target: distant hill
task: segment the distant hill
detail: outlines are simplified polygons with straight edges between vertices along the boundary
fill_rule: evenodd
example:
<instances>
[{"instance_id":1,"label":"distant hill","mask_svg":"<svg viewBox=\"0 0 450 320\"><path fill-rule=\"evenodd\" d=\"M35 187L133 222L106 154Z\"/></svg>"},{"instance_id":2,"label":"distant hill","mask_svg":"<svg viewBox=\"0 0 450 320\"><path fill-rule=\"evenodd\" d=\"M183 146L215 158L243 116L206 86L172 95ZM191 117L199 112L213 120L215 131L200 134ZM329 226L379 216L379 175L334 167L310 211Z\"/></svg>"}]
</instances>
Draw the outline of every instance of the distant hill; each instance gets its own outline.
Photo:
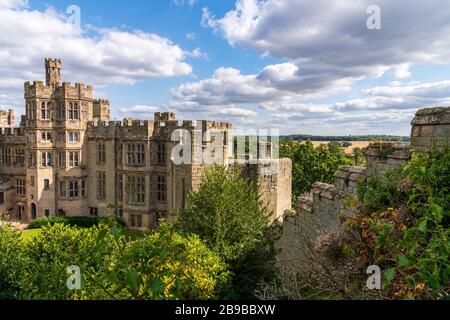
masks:
<instances>
[{"instance_id":1,"label":"distant hill","mask_svg":"<svg viewBox=\"0 0 450 320\"><path fill-rule=\"evenodd\" d=\"M280 136L280 139L283 139L291 141L370 141L374 140L391 141L410 141L410 137L408 136L379 135L359 135L337 136L321 136L301 134L294 134L288 135Z\"/></svg>"}]
</instances>

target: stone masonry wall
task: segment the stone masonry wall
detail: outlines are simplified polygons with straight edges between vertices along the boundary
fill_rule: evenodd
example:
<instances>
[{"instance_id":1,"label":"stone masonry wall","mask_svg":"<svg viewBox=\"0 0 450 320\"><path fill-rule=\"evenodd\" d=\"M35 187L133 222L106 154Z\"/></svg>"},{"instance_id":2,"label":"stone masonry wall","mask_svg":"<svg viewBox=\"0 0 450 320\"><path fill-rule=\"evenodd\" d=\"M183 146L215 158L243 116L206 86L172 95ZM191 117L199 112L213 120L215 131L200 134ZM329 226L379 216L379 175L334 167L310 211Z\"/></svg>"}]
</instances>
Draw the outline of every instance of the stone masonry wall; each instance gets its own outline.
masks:
<instances>
[{"instance_id":1,"label":"stone masonry wall","mask_svg":"<svg viewBox=\"0 0 450 320\"><path fill-rule=\"evenodd\" d=\"M386 171L400 167L410 160L412 151L442 146L448 144L450 139L450 107L419 109L412 121L411 144L400 142L375 142L370 144L365 154L367 166L361 167L341 166L334 175L335 180L333 185L317 182L313 186L311 193L298 198L296 211L286 210L284 215L282 236L276 246L282 250L277 258L279 265L292 270L303 270L307 264L312 250L311 245L320 235L335 229L340 225L340 213L352 213L353 209L346 208L346 200L356 196L356 190L358 181L372 174L383 176Z\"/></svg>"}]
</instances>

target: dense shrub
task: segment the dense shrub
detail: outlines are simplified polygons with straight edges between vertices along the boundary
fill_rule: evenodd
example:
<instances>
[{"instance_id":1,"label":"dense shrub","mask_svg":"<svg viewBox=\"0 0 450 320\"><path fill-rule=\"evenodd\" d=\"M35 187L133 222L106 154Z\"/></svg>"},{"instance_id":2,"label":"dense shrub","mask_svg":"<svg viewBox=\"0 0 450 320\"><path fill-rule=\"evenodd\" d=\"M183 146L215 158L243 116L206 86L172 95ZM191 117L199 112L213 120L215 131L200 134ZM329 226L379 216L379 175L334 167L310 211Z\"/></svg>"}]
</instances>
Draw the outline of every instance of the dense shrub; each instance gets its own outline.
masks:
<instances>
[{"instance_id":1,"label":"dense shrub","mask_svg":"<svg viewBox=\"0 0 450 320\"><path fill-rule=\"evenodd\" d=\"M404 189L408 186L408 182L404 176L401 168L397 169L394 169L387 172L385 177L381 177L375 173L371 175L364 180L359 181L357 187L357 194L359 202L363 209L367 209L370 211L377 211L388 206L396 205L405 200L407 190Z\"/></svg>"},{"instance_id":2,"label":"dense shrub","mask_svg":"<svg viewBox=\"0 0 450 320\"><path fill-rule=\"evenodd\" d=\"M376 187L359 194L367 196L371 193L376 202L368 202L365 196L359 201L369 206L361 215L349 219L349 226L358 231L362 241L357 251L362 260L366 260L368 264L378 264L384 271L385 280L383 293L394 298L435 299L448 297L450 293L450 231L449 227L450 215L450 147L414 155L412 160L404 166L394 187L398 190L403 188L406 180L409 184L406 198L389 195L386 188L387 182L377 182ZM387 198L383 201L379 200L383 197ZM389 190L395 193L394 189Z\"/></svg>"},{"instance_id":3,"label":"dense shrub","mask_svg":"<svg viewBox=\"0 0 450 320\"><path fill-rule=\"evenodd\" d=\"M49 299L53 300L68 299L212 299L220 297L221 293L228 287L229 274L225 263L196 236L184 236L163 225L159 231L152 234L145 234L138 240L133 241L123 233L123 229L118 226L111 227L105 224L88 228L73 227L62 224L46 225L42 226L42 231L30 241L21 241L20 233L5 226L0 228L0 298L25 299ZM67 285L67 266L79 265L82 276L82 290L68 290Z\"/></svg>"},{"instance_id":4,"label":"dense shrub","mask_svg":"<svg viewBox=\"0 0 450 320\"><path fill-rule=\"evenodd\" d=\"M19 231L13 229L6 226L0 226L0 299L14 299L18 297L18 292L20 287L20 283L26 264L26 256L24 253L24 245L21 240Z\"/></svg>"},{"instance_id":5,"label":"dense shrub","mask_svg":"<svg viewBox=\"0 0 450 320\"><path fill-rule=\"evenodd\" d=\"M185 236L176 232L169 225L163 224L160 230L133 242L125 242L122 236L116 232L113 240L115 244L113 254L106 254L104 263L95 276L94 288L102 288L106 290L93 290L89 287L81 293L82 298L97 299L107 299L113 297L117 299L218 299L222 293L228 290L229 276L226 266L217 254L211 250L195 235ZM99 238L99 242L110 241Z\"/></svg>"},{"instance_id":6,"label":"dense shrub","mask_svg":"<svg viewBox=\"0 0 450 320\"><path fill-rule=\"evenodd\" d=\"M38 218L34 220L29 224L28 229L34 229L41 228L47 224L53 225L57 223L61 223L66 225L82 227L88 228L93 226L97 226L102 223L109 223L113 220L116 220L119 224L123 225L124 224L122 220L108 217L96 217L84 216L64 217L52 216L50 217L46 217Z\"/></svg>"},{"instance_id":7,"label":"dense shrub","mask_svg":"<svg viewBox=\"0 0 450 320\"><path fill-rule=\"evenodd\" d=\"M182 229L187 232L196 234L203 240L229 264L234 275L233 280L234 298L254 298L253 293L259 281L273 277L274 270L275 253L273 249L273 243L276 236L276 231L269 226L269 214L262 204L255 187L241 177L238 171L232 169L228 170L221 166L217 166L207 171L201 185L197 191L189 194L188 208L182 213L179 221Z\"/></svg>"}]
</instances>

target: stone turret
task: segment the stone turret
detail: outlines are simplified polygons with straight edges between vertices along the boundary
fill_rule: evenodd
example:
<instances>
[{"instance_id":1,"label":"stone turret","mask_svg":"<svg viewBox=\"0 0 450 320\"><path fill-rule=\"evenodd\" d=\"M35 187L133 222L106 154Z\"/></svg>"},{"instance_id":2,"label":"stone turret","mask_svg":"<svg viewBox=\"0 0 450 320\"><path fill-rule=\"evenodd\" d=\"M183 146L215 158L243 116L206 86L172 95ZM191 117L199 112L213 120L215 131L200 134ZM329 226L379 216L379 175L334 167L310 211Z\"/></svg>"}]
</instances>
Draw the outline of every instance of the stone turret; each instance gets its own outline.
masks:
<instances>
[{"instance_id":1,"label":"stone turret","mask_svg":"<svg viewBox=\"0 0 450 320\"><path fill-rule=\"evenodd\" d=\"M46 85L54 88L59 86L61 81L61 70L62 64L61 59L54 59L49 58L45 59L45 69L46 81Z\"/></svg>"},{"instance_id":2,"label":"stone turret","mask_svg":"<svg viewBox=\"0 0 450 320\"><path fill-rule=\"evenodd\" d=\"M94 99L93 102L93 117L96 118L101 121L109 121L110 119L110 104L109 100L105 99Z\"/></svg>"},{"instance_id":3,"label":"stone turret","mask_svg":"<svg viewBox=\"0 0 450 320\"><path fill-rule=\"evenodd\" d=\"M14 127L14 111L11 109L7 110L0 110L0 128L10 128Z\"/></svg>"}]
</instances>

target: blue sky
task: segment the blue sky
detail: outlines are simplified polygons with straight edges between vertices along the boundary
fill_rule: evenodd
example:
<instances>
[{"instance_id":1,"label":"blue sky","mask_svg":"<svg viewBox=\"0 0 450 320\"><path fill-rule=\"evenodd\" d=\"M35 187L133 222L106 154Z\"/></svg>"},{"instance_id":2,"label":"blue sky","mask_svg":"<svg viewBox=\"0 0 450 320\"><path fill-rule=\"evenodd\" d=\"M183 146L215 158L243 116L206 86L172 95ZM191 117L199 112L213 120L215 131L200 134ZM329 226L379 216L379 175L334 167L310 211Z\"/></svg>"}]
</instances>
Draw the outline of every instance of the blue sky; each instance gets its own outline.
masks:
<instances>
[{"instance_id":1,"label":"blue sky","mask_svg":"<svg viewBox=\"0 0 450 320\"><path fill-rule=\"evenodd\" d=\"M63 59L63 77L65 81L90 83L95 86L96 97L110 98L113 118L120 119L124 117L151 119L154 111L175 111L178 118L215 119L232 122L237 128L278 129L282 134L299 133L343 135L348 134L409 134L409 123L418 107L448 105L450 100L450 11L446 0L417 1L359 0L350 1L262 0L214 1L200 0L122 1L71 1L0 0L0 108L14 108L17 115L23 112L23 81L43 78L43 58L56 57ZM373 14L365 10L374 3L380 10L380 29L368 29L367 21ZM68 23L70 16L66 11L70 5L79 6L81 14L81 27Z\"/></svg>"}]
</instances>

